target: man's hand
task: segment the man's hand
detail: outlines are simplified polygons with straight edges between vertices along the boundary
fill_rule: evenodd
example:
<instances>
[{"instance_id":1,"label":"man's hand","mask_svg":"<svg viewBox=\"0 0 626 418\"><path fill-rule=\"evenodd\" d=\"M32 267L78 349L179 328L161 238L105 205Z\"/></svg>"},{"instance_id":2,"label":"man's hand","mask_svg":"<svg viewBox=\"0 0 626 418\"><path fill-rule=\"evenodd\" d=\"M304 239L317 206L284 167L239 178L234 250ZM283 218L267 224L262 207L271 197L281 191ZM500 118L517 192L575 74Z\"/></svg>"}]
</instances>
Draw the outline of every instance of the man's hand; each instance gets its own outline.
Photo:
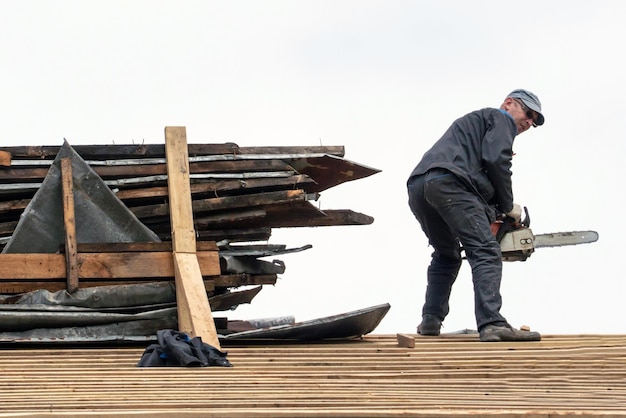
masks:
<instances>
[{"instance_id":1,"label":"man's hand","mask_svg":"<svg viewBox=\"0 0 626 418\"><path fill-rule=\"evenodd\" d=\"M516 222L520 222L521 221L522 211L522 207L519 205L514 203L513 207L510 211L506 213L507 216L513 218Z\"/></svg>"}]
</instances>

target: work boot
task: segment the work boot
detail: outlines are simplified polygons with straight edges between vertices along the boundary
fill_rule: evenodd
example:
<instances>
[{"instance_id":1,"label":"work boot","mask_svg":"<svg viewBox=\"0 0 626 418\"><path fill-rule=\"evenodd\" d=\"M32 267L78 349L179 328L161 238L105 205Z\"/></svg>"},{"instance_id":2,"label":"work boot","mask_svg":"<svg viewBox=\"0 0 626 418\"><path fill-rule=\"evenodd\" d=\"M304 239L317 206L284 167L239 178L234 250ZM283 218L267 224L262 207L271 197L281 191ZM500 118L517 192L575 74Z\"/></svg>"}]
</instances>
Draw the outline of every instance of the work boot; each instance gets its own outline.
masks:
<instances>
[{"instance_id":1,"label":"work boot","mask_svg":"<svg viewBox=\"0 0 626 418\"><path fill-rule=\"evenodd\" d=\"M425 314L422 318L422 322L418 325L417 329L417 333L422 335L431 336L437 336L440 334L440 330L442 322L440 318L435 315L429 314Z\"/></svg>"},{"instance_id":2,"label":"work boot","mask_svg":"<svg viewBox=\"0 0 626 418\"><path fill-rule=\"evenodd\" d=\"M480 331L480 341L485 342L519 341L541 341L541 335L537 332L525 331L516 329L507 323L508 324L501 325L489 324L483 327Z\"/></svg>"}]
</instances>

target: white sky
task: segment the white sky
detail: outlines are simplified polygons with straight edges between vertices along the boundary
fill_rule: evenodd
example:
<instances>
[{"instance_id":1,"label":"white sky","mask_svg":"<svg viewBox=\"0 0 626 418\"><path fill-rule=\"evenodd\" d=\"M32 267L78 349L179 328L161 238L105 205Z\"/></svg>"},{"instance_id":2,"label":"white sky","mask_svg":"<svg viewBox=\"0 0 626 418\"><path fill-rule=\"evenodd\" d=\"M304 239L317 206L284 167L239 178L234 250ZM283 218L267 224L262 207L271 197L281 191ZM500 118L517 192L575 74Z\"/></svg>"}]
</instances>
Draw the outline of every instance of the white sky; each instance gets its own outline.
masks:
<instances>
[{"instance_id":1,"label":"white sky","mask_svg":"<svg viewBox=\"0 0 626 418\"><path fill-rule=\"evenodd\" d=\"M626 93L624 52L626 1L400 1L396 0L268 1L1 1L4 22L0 27L0 113L3 145L61 145L65 137L71 144L162 143L164 126L186 125L189 143L235 142L241 146L345 145L348 160L381 169L383 173L324 191L318 204L324 209L350 209L376 217L373 225L274 230L271 242L296 247L312 243L313 249L280 257L288 267L275 287L266 286L250 305L225 314L231 319L292 315L301 321L389 302L393 306L375 333L413 332L420 319L430 249L406 202L405 179L420 157L457 117L481 107L498 107L508 92L521 87L535 92L543 103L546 125L522 134L515 143L514 191L517 202L529 207L534 233L595 229L601 239L592 245L538 250L527 262L505 263L502 291L504 300L502 312L515 327L524 324L544 333L626 333L623 266L624 194L620 165L625 154L623 112ZM455 286L444 331L475 329L470 269L465 263Z\"/></svg>"}]
</instances>

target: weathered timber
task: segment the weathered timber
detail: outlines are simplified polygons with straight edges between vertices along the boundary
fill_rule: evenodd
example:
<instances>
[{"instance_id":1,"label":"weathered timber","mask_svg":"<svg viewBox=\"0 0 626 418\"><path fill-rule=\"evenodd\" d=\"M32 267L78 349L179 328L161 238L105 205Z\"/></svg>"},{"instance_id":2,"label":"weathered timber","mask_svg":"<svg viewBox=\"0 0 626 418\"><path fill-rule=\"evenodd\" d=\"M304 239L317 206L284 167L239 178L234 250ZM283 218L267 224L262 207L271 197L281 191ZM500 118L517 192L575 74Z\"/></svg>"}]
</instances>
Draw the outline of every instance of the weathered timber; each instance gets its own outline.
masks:
<instances>
[{"instance_id":1,"label":"weathered timber","mask_svg":"<svg viewBox=\"0 0 626 418\"><path fill-rule=\"evenodd\" d=\"M220 197L224 196L245 194L257 192L299 189L304 189L307 193L316 183L307 175L295 175L289 177L275 178L229 179L214 179L203 182L191 183L191 190L192 196ZM162 200L168 196L167 186L139 187L129 188L116 191L116 196L129 207L138 206L151 201ZM17 221L21 212L25 209L30 201L28 197L12 200L6 200L0 201L0 221ZM4 227L0 226L0 234L11 232L15 226L8 225ZM149 185L154 185L154 182L148 182ZM30 193L34 194L35 190Z\"/></svg>"},{"instance_id":2,"label":"weathered timber","mask_svg":"<svg viewBox=\"0 0 626 418\"><path fill-rule=\"evenodd\" d=\"M302 190L289 190L285 191L279 191L236 196L231 196L216 198L194 200L192 203L194 213L198 213L247 207L245 208L299 201L304 201L308 199L307 194ZM170 213L169 204L165 204L148 205L129 208L140 219L153 217L166 216Z\"/></svg>"},{"instance_id":3,"label":"weathered timber","mask_svg":"<svg viewBox=\"0 0 626 418\"><path fill-rule=\"evenodd\" d=\"M18 221L12 221L8 222L4 222L0 223L0 235L4 236L9 235L11 235L15 229L18 223Z\"/></svg>"},{"instance_id":4,"label":"weathered timber","mask_svg":"<svg viewBox=\"0 0 626 418\"><path fill-rule=\"evenodd\" d=\"M208 240L219 241L226 240L229 242L240 242L263 241L269 240L271 236L271 228L261 227L242 229L224 229L220 224L220 229L202 230L197 230L198 239L203 240Z\"/></svg>"},{"instance_id":5,"label":"weathered timber","mask_svg":"<svg viewBox=\"0 0 626 418\"><path fill-rule=\"evenodd\" d=\"M239 147L236 153L243 155L263 154L267 155L280 154L292 155L313 154L327 154L342 157L345 155L345 146L261 146L259 147Z\"/></svg>"},{"instance_id":6,"label":"weathered timber","mask_svg":"<svg viewBox=\"0 0 626 418\"><path fill-rule=\"evenodd\" d=\"M258 147L240 147L232 142L222 144L188 144L188 156L228 154L232 155L273 154L328 154L343 157L345 153L345 147L341 146L280 146ZM163 158L165 154L165 144L126 144L78 145L72 146L83 159L102 160L128 158ZM0 151L10 153L13 159L54 159L61 146L14 146L12 147L0 147Z\"/></svg>"},{"instance_id":7,"label":"weathered timber","mask_svg":"<svg viewBox=\"0 0 626 418\"><path fill-rule=\"evenodd\" d=\"M295 175L287 177L257 178L227 179L210 179L200 182L193 182L191 185L191 191L192 195L206 194L216 198L225 195L248 193L263 191L297 189L301 189L308 191L312 185L315 185L315 181L308 176L304 175ZM126 202L137 199L152 198L159 198L167 196L167 187L161 186L159 187L148 187L118 190L116 194L120 199Z\"/></svg>"},{"instance_id":8,"label":"weathered timber","mask_svg":"<svg viewBox=\"0 0 626 418\"><path fill-rule=\"evenodd\" d=\"M26 207L30 201L30 199L17 199L13 200L8 200L0 201L0 214L4 212L15 211L23 211Z\"/></svg>"},{"instance_id":9,"label":"weathered timber","mask_svg":"<svg viewBox=\"0 0 626 418\"><path fill-rule=\"evenodd\" d=\"M124 252L170 252L173 250L172 246L172 242L131 242L127 243L82 243L77 245L78 253L101 253ZM217 251L218 248L215 242L207 241L196 241L196 251ZM61 247L60 251L63 252L65 249Z\"/></svg>"},{"instance_id":10,"label":"weathered timber","mask_svg":"<svg viewBox=\"0 0 626 418\"><path fill-rule=\"evenodd\" d=\"M163 158L165 155L165 145L161 143L159 144L124 144L78 145L72 146L83 159L95 159L142 158ZM33 158L44 159L54 159L59 151L60 146L15 146L13 147L0 147L0 151L10 152L14 159L29 159ZM188 144L190 155L201 155L230 154L237 151L239 147L233 143L226 143L222 144Z\"/></svg>"},{"instance_id":11,"label":"weathered timber","mask_svg":"<svg viewBox=\"0 0 626 418\"><path fill-rule=\"evenodd\" d=\"M190 163L190 171L192 174L203 173L234 173L268 171L293 171L293 167L284 161L273 159L275 160L235 160L202 162ZM127 165L121 165L101 166L90 164L93 170L104 180L115 178L123 178L162 175L167 174L166 163L159 163L157 164ZM18 179L20 182L29 181L43 180L47 174L49 167L17 167L0 170L0 182L4 183L13 182Z\"/></svg>"},{"instance_id":12,"label":"weathered timber","mask_svg":"<svg viewBox=\"0 0 626 418\"><path fill-rule=\"evenodd\" d=\"M74 198L74 191L72 169L72 162L70 158L62 158L61 161L63 210L63 214L65 233L65 238L64 243L66 250L65 254L66 266L67 292L71 294L79 289L79 271L76 244L76 230Z\"/></svg>"},{"instance_id":13,"label":"weathered timber","mask_svg":"<svg viewBox=\"0 0 626 418\"><path fill-rule=\"evenodd\" d=\"M286 227L308 227L354 225L368 225L374 222L374 217L350 210L335 209L320 211L324 216L311 216L303 211L302 216L298 216L298 212L290 213L281 213L278 208L270 208L263 224L267 226L275 228Z\"/></svg>"}]
</instances>

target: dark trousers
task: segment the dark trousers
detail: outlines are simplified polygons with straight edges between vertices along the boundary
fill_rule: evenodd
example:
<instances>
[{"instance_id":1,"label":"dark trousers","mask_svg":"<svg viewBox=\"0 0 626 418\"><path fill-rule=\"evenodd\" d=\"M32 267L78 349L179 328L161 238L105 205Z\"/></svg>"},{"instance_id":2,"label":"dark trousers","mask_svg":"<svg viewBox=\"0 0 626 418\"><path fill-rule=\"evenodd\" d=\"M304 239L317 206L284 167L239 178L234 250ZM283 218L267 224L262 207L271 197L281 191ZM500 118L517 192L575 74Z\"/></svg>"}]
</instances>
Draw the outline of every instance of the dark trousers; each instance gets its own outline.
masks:
<instances>
[{"instance_id":1,"label":"dark trousers","mask_svg":"<svg viewBox=\"0 0 626 418\"><path fill-rule=\"evenodd\" d=\"M499 312L502 304L500 289L502 270L502 263L500 246L491 232L490 221L483 202L458 177L446 170L434 169L427 173L409 180L408 185L409 205L434 249L430 266L427 271L427 288L422 314L432 314L444 319L449 311L449 296L461 265L461 244L472 270L476 322L479 330L487 324L507 322Z\"/></svg>"}]
</instances>

